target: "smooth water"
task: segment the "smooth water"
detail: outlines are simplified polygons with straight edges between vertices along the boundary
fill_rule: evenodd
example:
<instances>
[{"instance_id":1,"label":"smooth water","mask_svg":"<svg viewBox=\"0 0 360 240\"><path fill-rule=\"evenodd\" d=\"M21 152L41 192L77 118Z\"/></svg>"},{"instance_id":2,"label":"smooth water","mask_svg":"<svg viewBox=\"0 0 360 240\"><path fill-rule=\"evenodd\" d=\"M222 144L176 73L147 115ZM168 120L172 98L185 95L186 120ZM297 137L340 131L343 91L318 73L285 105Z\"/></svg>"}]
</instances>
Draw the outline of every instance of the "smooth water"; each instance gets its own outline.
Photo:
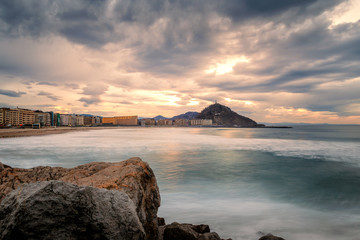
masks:
<instances>
[{"instance_id":1,"label":"smooth water","mask_svg":"<svg viewBox=\"0 0 360 240\"><path fill-rule=\"evenodd\" d=\"M114 162L137 156L148 162L155 172L161 193L162 203L158 215L164 217L167 223L175 221L182 222L209 224L212 230L218 232L221 237L236 240L258 239L261 234L270 232L283 237L288 240L360 240L360 126L311 125L313 126L299 126L289 129L177 128L120 128L31 137L0 139L0 161L14 167L28 168L40 165L71 167L93 161L107 161Z\"/></svg>"}]
</instances>

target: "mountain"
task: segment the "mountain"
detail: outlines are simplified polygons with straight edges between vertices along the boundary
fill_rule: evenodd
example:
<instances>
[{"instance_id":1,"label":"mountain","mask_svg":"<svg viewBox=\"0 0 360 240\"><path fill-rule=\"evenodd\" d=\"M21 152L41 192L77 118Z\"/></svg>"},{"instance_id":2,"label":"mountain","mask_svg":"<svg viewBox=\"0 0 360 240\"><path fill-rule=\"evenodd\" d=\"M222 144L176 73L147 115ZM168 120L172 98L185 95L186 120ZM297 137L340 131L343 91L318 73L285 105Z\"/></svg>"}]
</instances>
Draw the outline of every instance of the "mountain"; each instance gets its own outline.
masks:
<instances>
[{"instance_id":1,"label":"mountain","mask_svg":"<svg viewBox=\"0 0 360 240\"><path fill-rule=\"evenodd\" d=\"M201 119L211 119L213 120L213 124L220 125L228 127L257 127L258 125L255 121L249 118L240 115L233 111L228 107L225 106L218 103L209 106L204 109L196 118Z\"/></svg>"},{"instance_id":2,"label":"mountain","mask_svg":"<svg viewBox=\"0 0 360 240\"><path fill-rule=\"evenodd\" d=\"M181 119L188 119L190 120L196 118L199 113L197 112L186 112L186 113L175 116L169 119L172 119L170 120Z\"/></svg>"},{"instance_id":3,"label":"mountain","mask_svg":"<svg viewBox=\"0 0 360 240\"><path fill-rule=\"evenodd\" d=\"M153 118L154 119L157 121L161 119L169 119L161 115L159 115Z\"/></svg>"}]
</instances>

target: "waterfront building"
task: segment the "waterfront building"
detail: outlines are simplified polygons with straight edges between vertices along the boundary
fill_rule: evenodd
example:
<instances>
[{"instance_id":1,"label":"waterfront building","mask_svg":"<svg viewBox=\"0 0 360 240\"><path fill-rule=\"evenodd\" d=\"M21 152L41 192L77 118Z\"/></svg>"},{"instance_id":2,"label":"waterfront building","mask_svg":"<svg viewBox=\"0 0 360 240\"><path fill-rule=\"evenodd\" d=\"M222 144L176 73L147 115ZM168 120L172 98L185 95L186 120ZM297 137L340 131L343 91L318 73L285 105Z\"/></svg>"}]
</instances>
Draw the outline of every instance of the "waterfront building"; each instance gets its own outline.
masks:
<instances>
[{"instance_id":1,"label":"waterfront building","mask_svg":"<svg viewBox=\"0 0 360 240\"><path fill-rule=\"evenodd\" d=\"M29 125L33 124L35 120L34 113L32 110L16 108L17 109L5 108L0 108L0 125L3 126L16 126Z\"/></svg>"},{"instance_id":2,"label":"waterfront building","mask_svg":"<svg viewBox=\"0 0 360 240\"><path fill-rule=\"evenodd\" d=\"M102 124L105 125L112 125L129 126L134 126L138 125L138 117L136 116L116 116L114 117L103 117L102 120Z\"/></svg>"},{"instance_id":3,"label":"waterfront building","mask_svg":"<svg viewBox=\"0 0 360 240\"><path fill-rule=\"evenodd\" d=\"M174 125L177 126L189 126L189 120L187 119L175 119L174 121Z\"/></svg>"},{"instance_id":4,"label":"waterfront building","mask_svg":"<svg viewBox=\"0 0 360 240\"><path fill-rule=\"evenodd\" d=\"M102 124L105 125L115 125L115 118L113 117L103 117L102 120Z\"/></svg>"},{"instance_id":5,"label":"waterfront building","mask_svg":"<svg viewBox=\"0 0 360 240\"><path fill-rule=\"evenodd\" d=\"M71 124L71 115L67 114L60 114L60 126L70 126Z\"/></svg>"},{"instance_id":6,"label":"waterfront building","mask_svg":"<svg viewBox=\"0 0 360 240\"><path fill-rule=\"evenodd\" d=\"M141 122L141 126L155 126L156 122L155 119L151 118L144 118L139 122Z\"/></svg>"},{"instance_id":7,"label":"waterfront building","mask_svg":"<svg viewBox=\"0 0 360 240\"><path fill-rule=\"evenodd\" d=\"M57 113L55 113L54 116L54 126L61 126L61 114Z\"/></svg>"},{"instance_id":8,"label":"waterfront building","mask_svg":"<svg viewBox=\"0 0 360 240\"><path fill-rule=\"evenodd\" d=\"M156 124L159 126L169 126L173 124L173 121L169 119L161 119L157 120Z\"/></svg>"},{"instance_id":9,"label":"waterfront building","mask_svg":"<svg viewBox=\"0 0 360 240\"><path fill-rule=\"evenodd\" d=\"M84 125L87 126L91 126L95 125L95 117L91 116L84 116Z\"/></svg>"},{"instance_id":10,"label":"waterfront building","mask_svg":"<svg viewBox=\"0 0 360 240\"><path fill-rule=\"evenodd\" d=\"M35 121L34 123L40 124L42 126L51 126L51 117L50 113L47 112L43 112L38 110L34 112L35 117Z\"/></svg>"},{"instance_id":11,"label":"waterfront building","mask_svg":"<svg viewBox=\"0 0 360 240\"><path fill-rule=\"evenodd\" d=\"M21 118L22 119L20 124L27 125L32 125L35 121L35 114L33 110L25 109L19 109L19 118Z\"/></svg>"},{"instance_id":12,"label":"waterfront building","mask_svg":"<svg viewBox=\"0 0 360 240\"><path fill-rule=\"evenodd\" d=\"M84 126L84 116L76 114L75 113L75 118L76 122L74 126Z\"/></svg>"},{"instance_id":13,"label":"waterfront building","mask_svg":"<svg viewBox=\"0 0 360 240\"><path fill-rule=\"evenodd\" d=\"M134 126L138 125L138 117L136 116L116 116L114 117L115 125L130 126Z\"/></svg>"},{"instance_id":14,"label":"waterfront building","mask_svg":"<svg viewBox=\"0 0 360 240\"><path fill-rule=\"evenodd\" d=\"M10 125L10 108L0 108L0 126L6 126Z\"/></svg>"},{"instance_id":15,"label":"waterfront building","mask_svg":"<svg viewBox=\"0 0 360 240\"><path fill-rule=\"evenodd\" d=\"M211 126L213 122L212 123L212 119L194 119L190 120L190 125L193 126Z\"/></svg>"},{"instance_id":16,"label":"waterfront building","mask_svg":"<svg viewBox=\"0 0 360 240\"><path fill-rule=\"evenodd\" d=\"M98 116L97 116L95 118L95 125L97 125L97 126L102 124L102 117Z\"/></svg>"}]
</instances>

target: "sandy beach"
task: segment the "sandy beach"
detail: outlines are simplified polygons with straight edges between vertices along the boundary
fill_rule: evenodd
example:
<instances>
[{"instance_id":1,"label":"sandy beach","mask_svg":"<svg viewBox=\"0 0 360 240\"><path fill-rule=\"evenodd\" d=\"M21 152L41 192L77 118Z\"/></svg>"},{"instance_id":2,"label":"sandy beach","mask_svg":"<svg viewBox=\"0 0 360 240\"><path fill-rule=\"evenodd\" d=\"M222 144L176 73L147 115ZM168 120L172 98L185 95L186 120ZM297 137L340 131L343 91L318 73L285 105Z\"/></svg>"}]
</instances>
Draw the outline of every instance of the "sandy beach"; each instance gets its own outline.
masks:
<instances>
[{"instance_id":1,"label":"sandy beach","mask_svg":"<svg viewBox=\"0 0 360 240\"><path fill-rule=\"evenodd\" d=\"M27 128L23 129L19 128L1 129L0 130L0 138L20 137L33 136L45 135L52 134L58 134L77 131L84 131L100 129L107 129L110 127L56 127L58 128L48 127L50 128L33 129Z\"/></svg>"}]
</instances>

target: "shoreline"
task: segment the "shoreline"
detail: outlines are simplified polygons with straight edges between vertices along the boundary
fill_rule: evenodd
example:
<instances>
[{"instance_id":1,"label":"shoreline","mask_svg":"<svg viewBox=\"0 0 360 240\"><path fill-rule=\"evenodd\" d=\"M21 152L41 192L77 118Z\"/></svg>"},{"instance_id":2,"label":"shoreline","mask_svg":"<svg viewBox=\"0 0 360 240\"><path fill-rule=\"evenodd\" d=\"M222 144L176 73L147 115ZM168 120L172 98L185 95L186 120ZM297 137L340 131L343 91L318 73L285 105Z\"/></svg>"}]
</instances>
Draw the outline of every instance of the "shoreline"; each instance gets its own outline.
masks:
<instances>
[{"instance_id":1,"label":"shoreline","mask_svg":"<svg viewBox=\"0 0 360 240\"><path fill-rule=\"evenodd\" d=\"M0 129L0 138L8 138L23 137L38 136L54 134L59 134L77 131L85 131L99 129L105 129L114 128L112 127L58 127L56 128L50 127L46 128L42 128L38 129L26 128L22 129L20 128Z\"/></svg>"},{"instance_id":2,"label":"shoreline","mask_svg":"<svg viewBox=\"0 0 360 240\"><path fill-rule=\"evenodd\" d=\"M0 128L0 138L10 138L21 137L40 136L54 134L59 134L77 131L86 131L91 130L110 129L122 128L137 127L143 127L141 126L97 126L95 127L47 127L38 129L26 128ZM213 126L185 126L188 128L293 128L286 126L276 126L254 127L235 127ZM164 128L174 128L185 127L183 126L146 126L145 128L153 127Z\"/></svg>"}]
</instances>

